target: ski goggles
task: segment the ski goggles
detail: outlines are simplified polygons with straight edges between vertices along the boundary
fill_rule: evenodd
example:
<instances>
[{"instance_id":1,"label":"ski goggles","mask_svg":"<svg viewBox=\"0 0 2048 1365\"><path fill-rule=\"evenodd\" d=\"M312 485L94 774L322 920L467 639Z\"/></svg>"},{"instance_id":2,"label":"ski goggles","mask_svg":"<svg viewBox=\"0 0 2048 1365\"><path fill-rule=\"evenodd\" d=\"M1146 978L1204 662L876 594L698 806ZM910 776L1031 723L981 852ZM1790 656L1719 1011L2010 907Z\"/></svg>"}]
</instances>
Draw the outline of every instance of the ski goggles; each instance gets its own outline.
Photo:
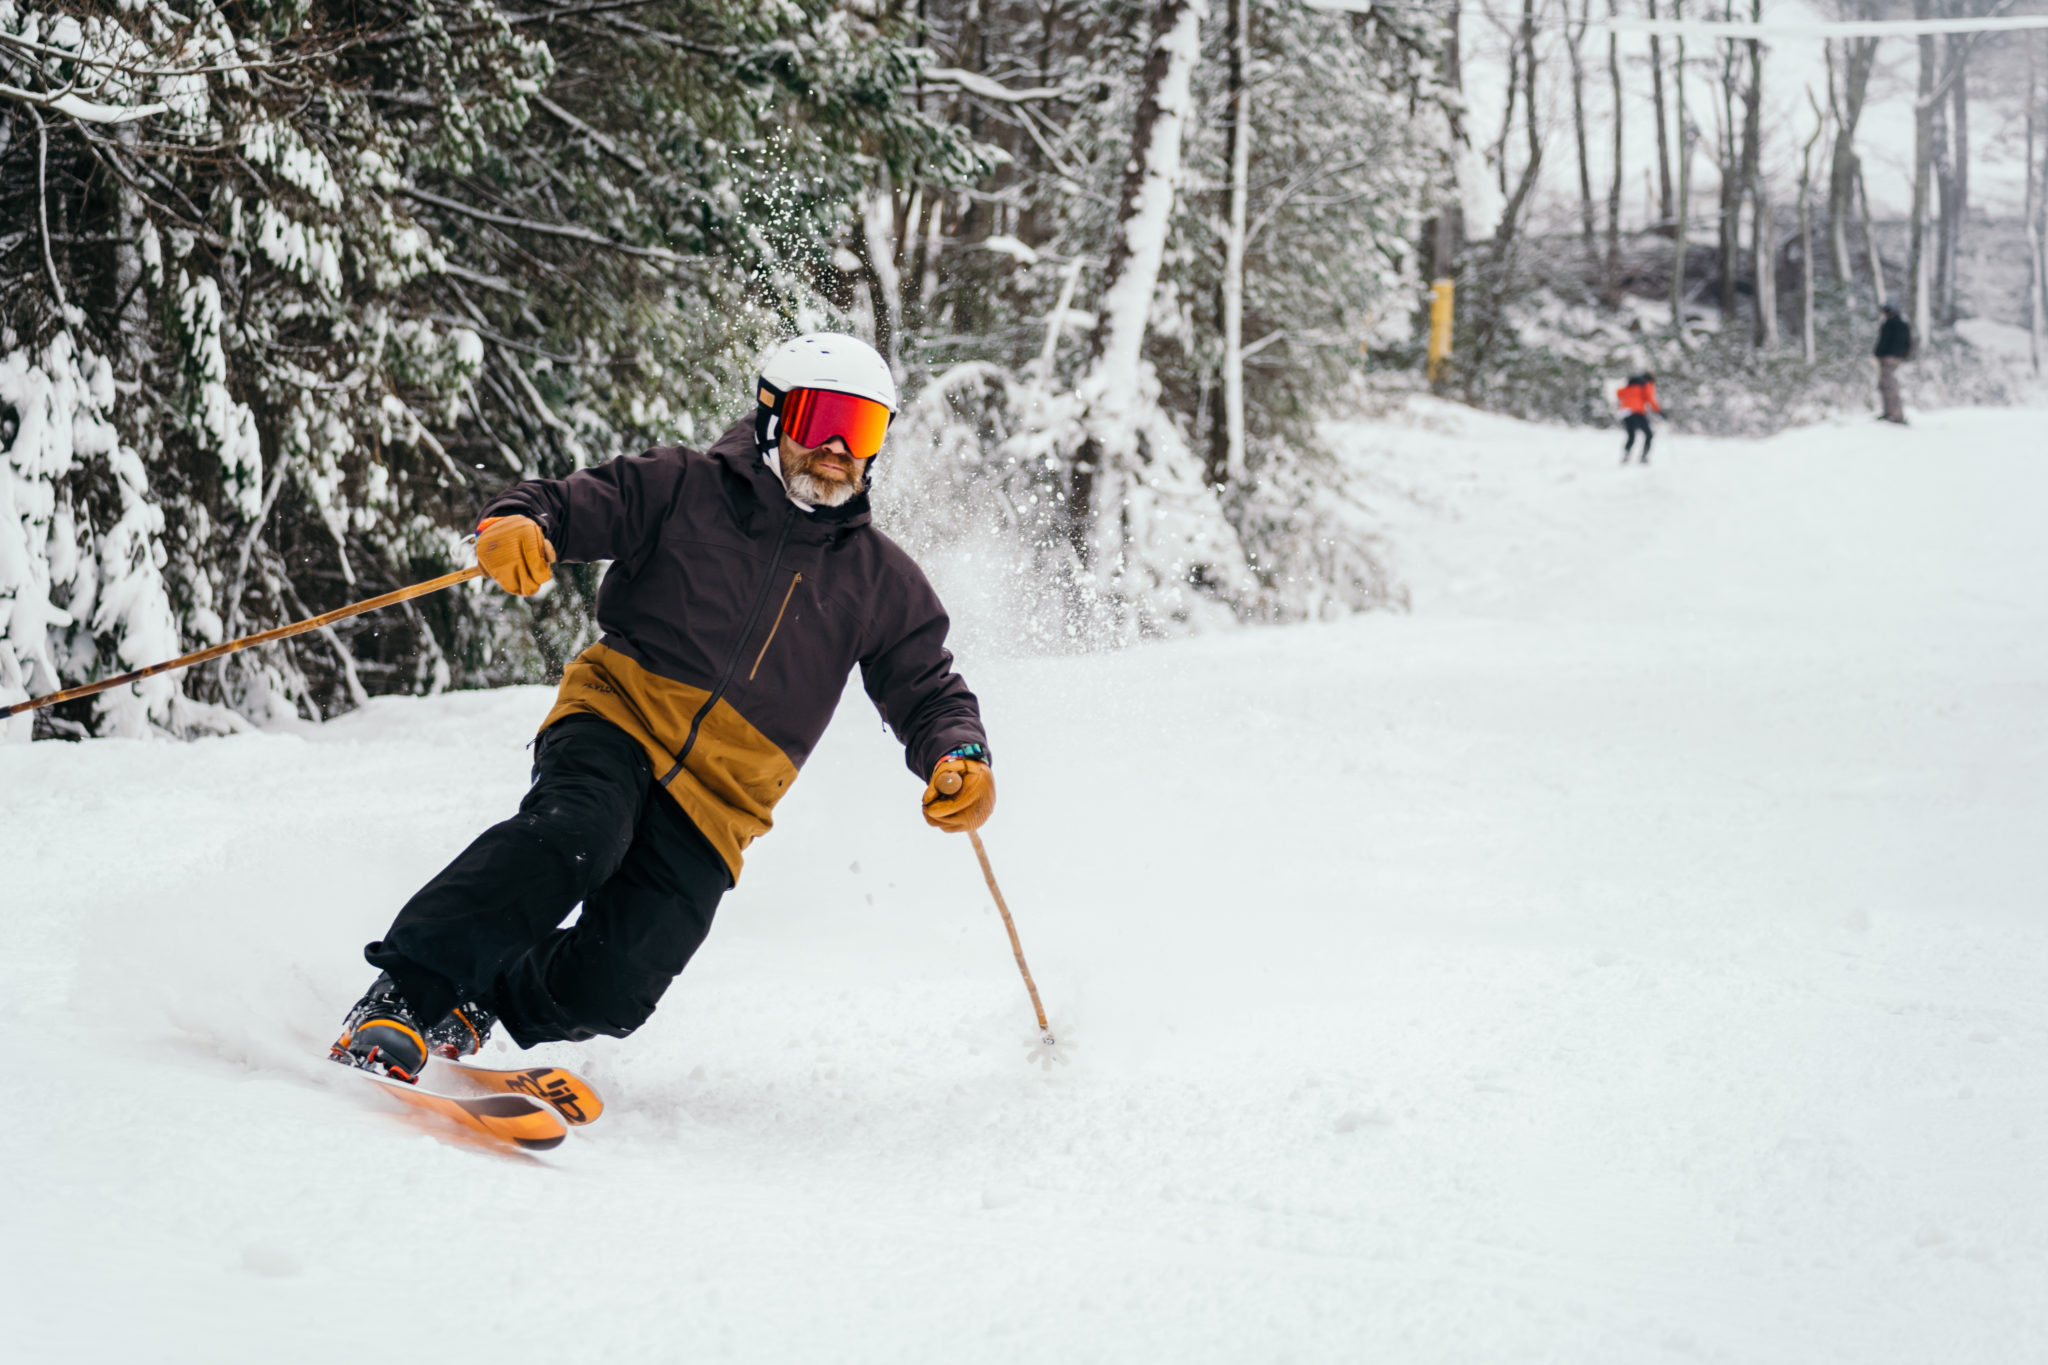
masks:
<instances>
[{"instance_id":1,"label":"ski goggles","mask_svg":"<svg viewBox=\"0 0 2048 1365\"><path fill-rule=\"evenodd\" d=\"M843 438L852 457L863 460L878 454L891 418L890 410L880 402L849 394L809 388L795 388L783 396L780 411L782 432L806 450L816 448L835 436Z\"/></svg>"}]
</instances>

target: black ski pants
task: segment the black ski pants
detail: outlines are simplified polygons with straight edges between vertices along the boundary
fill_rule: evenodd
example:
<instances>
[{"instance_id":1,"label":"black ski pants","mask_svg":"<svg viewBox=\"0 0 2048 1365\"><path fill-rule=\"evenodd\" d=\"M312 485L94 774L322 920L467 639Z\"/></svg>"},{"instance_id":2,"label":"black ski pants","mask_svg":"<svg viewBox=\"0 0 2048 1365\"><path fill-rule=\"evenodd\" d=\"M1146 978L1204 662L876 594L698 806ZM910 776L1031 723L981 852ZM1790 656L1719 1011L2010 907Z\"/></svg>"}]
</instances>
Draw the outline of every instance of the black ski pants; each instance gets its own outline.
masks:
<instances>
[{"instance_id":1,"label":"black ski pants","mask_svg":"<svg viewBox=\"0 0 2048 1365\"><path fill-rule=\"evenodd\" d=\"M1641 459L1646 464L1653 436L1651 422L1646 414L1631 412L1624 416L1623 428L1627 435L1624 448L1624 464L1628 460L1638 434L1642 435L1643 445Z\"/></svg>"},{"instance_id":2,"label":"black ski pants","mask_svg":"<svg viewBox=\"0 0 2048 1365\"><path fill-rule=\"evenodd\" d=\"M468 999L492 1008L518 1044L627 1035L644 1022L708 933L717 903L733 883L724 862L677 803L656 785L646 753L637 741L606 720L579 715L551 725L536 742L532 783L515 816L487 830L404 906L383 939L366 946L367 961L391 975L408 1004L429 1023ZM560 927L579 901L584 909L575 925Z\"/></svg>"}]
</instances>

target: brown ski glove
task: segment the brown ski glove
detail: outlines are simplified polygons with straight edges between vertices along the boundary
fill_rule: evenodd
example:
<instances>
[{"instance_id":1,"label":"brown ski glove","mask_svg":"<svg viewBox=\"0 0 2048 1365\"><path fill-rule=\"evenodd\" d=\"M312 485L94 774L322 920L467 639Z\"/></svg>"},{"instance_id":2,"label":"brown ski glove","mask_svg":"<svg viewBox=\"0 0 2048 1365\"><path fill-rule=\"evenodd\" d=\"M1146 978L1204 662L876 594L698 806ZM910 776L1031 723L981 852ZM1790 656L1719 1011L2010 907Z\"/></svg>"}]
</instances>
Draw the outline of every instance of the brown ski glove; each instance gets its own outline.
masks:
<instances>
[{"instance_id":1,"label":"brown ski glove","mask_svg":"<svg viewBox=\"0 0 2048 1365\"><path fill-rule=\"evenodd\" d=\"M475 547L477 562L503 590L520 596L530 596L551 579L555 553L538 524L528 516L514 515L486 519L480 525Z\"/></svg>"},{"instance_id":2,"label":"brown ski glove","mask_svg":"<svg viewBox=\"0 0 2048 1365\"><path fill-rule=\"evenodd\" d=\"M924 819L932 826L950 832L965 832L977 829L990 818L995 806L995 785L991 768L984 762L948 754L936 767L923 796Z\"/></svg>"}]
</instances>

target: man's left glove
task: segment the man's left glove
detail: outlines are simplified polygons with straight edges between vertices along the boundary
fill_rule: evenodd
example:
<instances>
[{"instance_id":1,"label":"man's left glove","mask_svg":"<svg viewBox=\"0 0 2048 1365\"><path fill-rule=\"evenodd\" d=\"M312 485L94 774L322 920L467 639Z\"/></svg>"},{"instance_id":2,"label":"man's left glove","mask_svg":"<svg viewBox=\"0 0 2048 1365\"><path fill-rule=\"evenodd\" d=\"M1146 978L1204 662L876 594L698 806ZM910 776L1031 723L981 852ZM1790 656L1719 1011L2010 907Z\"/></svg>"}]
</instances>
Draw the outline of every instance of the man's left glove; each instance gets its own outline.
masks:
<instances>
[{"instance_id":1,"label":"man's left glove","mask_svg":"<svg viewBox=\"0 0 2048 1365\"><path fill-rule=\"evenodd\" d=\"M928 825L950 832L965 832L977 829L990 818L995 806L995 786L992 771L986 762L949 753L935 768L923 796L923 813ZM954 786L950 794L943 789Z\"/></svg>"},{"instance_id":2,"label":"man's left glove","mask_svg":"<svg viewBox=\"0 0 2048 1365\"><path fill-rule=\"evenodd\" d=\"M551 578L555 552L538 523L523 515L486 518L480 525L475 547L477 561L501 588L518 596L530 596Z\"/></svg>"}]
</instances>

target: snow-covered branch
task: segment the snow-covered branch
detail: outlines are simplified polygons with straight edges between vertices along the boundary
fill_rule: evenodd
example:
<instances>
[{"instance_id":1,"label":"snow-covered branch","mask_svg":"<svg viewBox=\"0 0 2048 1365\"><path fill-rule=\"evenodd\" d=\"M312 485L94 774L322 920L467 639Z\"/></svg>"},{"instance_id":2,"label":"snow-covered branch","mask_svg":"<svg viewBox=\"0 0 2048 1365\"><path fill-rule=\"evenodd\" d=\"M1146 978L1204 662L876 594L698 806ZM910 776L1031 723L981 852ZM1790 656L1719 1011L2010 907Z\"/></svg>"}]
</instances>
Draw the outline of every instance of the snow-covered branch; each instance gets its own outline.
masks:
<instances>
[{"instance_id":1,"label":"snow-covered branch","mask_svg":"<svg viewBox=\"0 0 2048 1365\"><path fill-rule=\"evenodd\" d=\"M665 249L634 246L575 225L545 222L494 212L407 185L399 190L405 197L496 226L541 234L584 243L628 255L686 268L703 264Z\"/></svg>"},{"instance_id":2,"label":"snow-covered branch","mask_svg":"<svg viewBox=\"0 0 2048 1365\"><path fill-rule=\"evenodd\" d=\"M155 62L141 62L122 56L52 46L0 30L0 49L12 49L115 75L130 76L142 81L181 81L204 76L277 70L323 62L363 42L361 38L351 35L324 47L311 47L284 55L182 66Z\"/></svg>"},{"instance_id":3,"label":"snow-covered branch","mask_svg":"<svg viewBox=\"0 0 2048 1365\"><path fill-rule=\"evenodd\" d=\"M162 103L126 106L101 103L85 99L68 90L52 94L44 94L0 83L0 97L48 109L83 122L106 125L134 122L163 112L169 107Z\"/></svg>"},{"instance_id":4,"label":"snow-covered branch","mask_svg":"<svg viewBox=\"0 0 2048 1365\"><path fill-rule=\"evenodd\" d=\"M538 94L533 97L536 104L562 123L587 137L608 155L639 175L646 176L652 173L644 160L626 150L614 139L575 116L553 100L542 94Z\"/></svg>"},{"instance_id":5,"label":"snow-covered branch","mask_svg":"<svg viewBox=\"0 0 2048 1365\"><path fill-rule=\"evenodd\" d=\"M981 74L953 67L932 67L924 71L928 89L939 91L954 89L1001 103L1017 104L1051 100L1070 100L1086 93L1100 82L1093 81L1075 82L1055 87L1012 88Z\"/></svg>"}]
</instances>

